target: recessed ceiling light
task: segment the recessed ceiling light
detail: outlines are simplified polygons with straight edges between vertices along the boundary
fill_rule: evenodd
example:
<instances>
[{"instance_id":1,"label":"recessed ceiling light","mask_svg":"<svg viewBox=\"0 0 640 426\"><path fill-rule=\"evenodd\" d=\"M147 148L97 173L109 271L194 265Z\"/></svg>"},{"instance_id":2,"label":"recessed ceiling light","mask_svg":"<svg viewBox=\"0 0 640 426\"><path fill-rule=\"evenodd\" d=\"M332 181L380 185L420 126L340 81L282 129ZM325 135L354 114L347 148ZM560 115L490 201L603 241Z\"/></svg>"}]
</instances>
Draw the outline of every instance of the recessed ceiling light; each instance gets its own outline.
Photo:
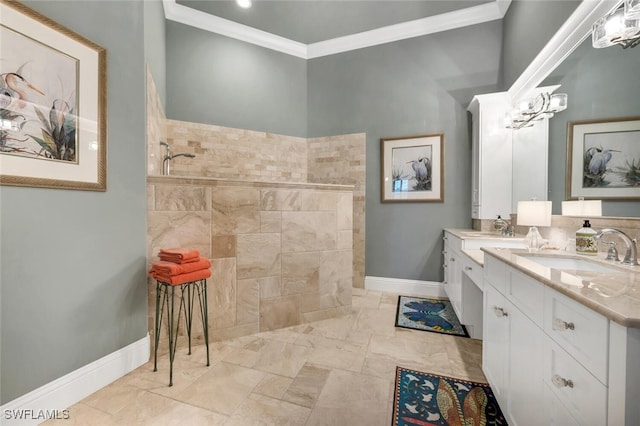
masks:
<instances>
[{"instance_id":1,"label":"recessed ceiling light","mask_svg":"<svg viewBox=\"0 0 640 426\"><path fill-rule=\"evenodd\" d=\"M246 9L251 7L252 5L252 0L236 0L237 5L241 7Z\"/></svg>"}]
</instances>

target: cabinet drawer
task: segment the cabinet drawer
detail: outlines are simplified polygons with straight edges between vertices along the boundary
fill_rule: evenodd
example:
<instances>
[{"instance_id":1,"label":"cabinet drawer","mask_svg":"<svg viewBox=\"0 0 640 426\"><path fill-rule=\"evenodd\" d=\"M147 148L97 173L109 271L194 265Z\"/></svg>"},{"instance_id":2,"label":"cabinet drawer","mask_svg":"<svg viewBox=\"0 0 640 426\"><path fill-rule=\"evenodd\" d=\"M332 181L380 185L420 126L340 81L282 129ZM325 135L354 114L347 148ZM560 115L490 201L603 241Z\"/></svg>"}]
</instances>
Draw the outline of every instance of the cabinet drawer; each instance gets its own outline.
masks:
<instances>
[{"instance_id":1,"label":"cabinet drawer","mask_svg":"<svg viewBox=\"0 0 640 426\"><path fill-rule=\"evenodd\" d=\"M545 337L545 352L543 380L553 394L567 409L580 425L605 425L607 421L607 388L600 382L572 357L550 338Z\"/></svg>"},{"instance_id":2,"label":"cabinet drawer","mask_svg":"<svg viewBox=\"0 0 640 426\"><path fill-rule=\"evenodd\" d=\"M503 294L506 294L507 284L507 268L505 263L485 253L484 260L483 275L483 279L489 282L499 291Z\"/></svg>"},{"instance_id":3,"label":"cabinet drawer","mask_svg":"<svg viewBox=\"0 0 640 426\"><path fill-rule=\"evenodd\" d=\"M468 276L470 280L474 282L474 283L478 288L483 289L483 267L479 265L465 255L461 255L462 265L462 272Z\"/></svg>"},{"instance_id":4,"label":"cabinet drawer","mask_svg":"<svg viewBox=\"0 0 640 426\"><path fill-rule=\"evenodd\" d=\"M608 319L592 310L549 288L545 288L545 297L544 330L550 337L597 377L603 384L607 385L608 343L608 332L609 328Z\"/></svg>"},{"instance_id":5,"label":"cabinet drawer","mask_svg":"<svg viewBox=\"0 0 640 426\"><path fill-rule=\"evenodd\" d=\"M509 267L508 274L508 283L507 296L512 303L517 307L528 317L541 328L543 327L544 301L544 285L536 280Z\"/></svg>"}]
</instances>

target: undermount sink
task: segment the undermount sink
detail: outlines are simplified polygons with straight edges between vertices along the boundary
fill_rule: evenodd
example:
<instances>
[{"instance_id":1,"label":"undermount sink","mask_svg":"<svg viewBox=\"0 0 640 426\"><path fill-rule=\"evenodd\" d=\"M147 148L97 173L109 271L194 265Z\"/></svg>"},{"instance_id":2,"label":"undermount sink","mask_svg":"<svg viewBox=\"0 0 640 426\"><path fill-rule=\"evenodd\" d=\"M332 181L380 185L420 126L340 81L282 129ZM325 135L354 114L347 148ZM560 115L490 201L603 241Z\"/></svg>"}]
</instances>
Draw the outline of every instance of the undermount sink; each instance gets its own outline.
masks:
<instances>
[{"instance_id":1,"label":"undermount sink","mask_svg":"<svg viewBox=\"0 0 640 426\"><path fill-rule=\"evenodd\" d=\"M524 254L520 256L546 267L561 270L566 270L590 272L613 273L621 272L620 270L603 265L599 263L584 259L579 259L567 257L532 255Z\"/></svg>"}]
</instances>

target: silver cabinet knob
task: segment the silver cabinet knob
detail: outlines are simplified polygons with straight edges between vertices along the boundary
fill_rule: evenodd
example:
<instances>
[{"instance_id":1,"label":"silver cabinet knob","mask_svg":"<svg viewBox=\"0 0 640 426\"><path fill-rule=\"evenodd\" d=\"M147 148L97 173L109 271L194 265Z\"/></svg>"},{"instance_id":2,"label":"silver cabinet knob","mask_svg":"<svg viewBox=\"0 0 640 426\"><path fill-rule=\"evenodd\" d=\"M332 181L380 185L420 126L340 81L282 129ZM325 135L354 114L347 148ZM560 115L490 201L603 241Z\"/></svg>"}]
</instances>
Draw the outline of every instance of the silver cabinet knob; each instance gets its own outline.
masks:
<instances>
[{"instance_id":1,"label":"silver cabinet knob","mask_svg":"<svg viewBox=\"0 0 640 426\"><path fill-rule=\"evenodd\" d=\"M566 379L556 374L555 373L552 377L552 382L556 387L561 388L566 387L573 388L574 386L572 380L568 379Z\"/></svg>"},{"instance_id":2,"label":"silver cabinet knob","mask_svg":"<svg viewBox=\"0 0 640 426\"><path fill-rule=\"evenodd\" d=\"M575 326L573 322L567 322L563 320L556 318L553 321L553 329L557 331L574 330L575 330Z\"/></svg>"},{"instance_id":3,"label":"silver cabinet knob","mask_svg":"<svg viewBox=\"0 0 640 426\"><path fill-rule=\"evenodd\" d=\"M455 262L455 258L451 257L449 260L453 262Z\"/></svg>"},{"instance_id":4,"label":"silver cabinet knob","mask_svg":"<svg viewBox=\"0 0 640 426\"><path fill-rule=\"evenodd\" d=\"M472 267L466 266L465 265L464 270L469 271L473 270L472 269Z\"/></svg>"},{"instance_id":5,"label":"silver cabinet knob","mask_svg":"<svg viewBox=\"0 0 640 426\"><path fill-rule=\"evenodd\" d=\"M494 312L497 317L506 317L508 316L508 312L505 311L504 308L495 306L493 308Z\"/></svg>"}]
</instances>

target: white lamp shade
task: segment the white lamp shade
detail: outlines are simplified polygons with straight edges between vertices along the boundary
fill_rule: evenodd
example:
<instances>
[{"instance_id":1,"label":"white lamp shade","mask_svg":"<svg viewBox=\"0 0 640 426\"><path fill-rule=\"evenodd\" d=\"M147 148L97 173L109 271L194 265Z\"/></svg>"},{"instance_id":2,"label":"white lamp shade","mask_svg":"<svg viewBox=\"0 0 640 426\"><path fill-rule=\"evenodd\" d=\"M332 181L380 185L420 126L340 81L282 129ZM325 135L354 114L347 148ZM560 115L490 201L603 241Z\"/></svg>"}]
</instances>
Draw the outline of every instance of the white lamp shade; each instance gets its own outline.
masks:
<instances>
[{"instance_id":1,"label":"white lamp shade","mask_svg":"<svg viewBox=\"0 0 640 426\"><path fill-rule=\"evenodd\" d=\"M552 201L531 201L519 201L517 207L517 224L523 226L551 226Z\"/></svg>"},{"instance_id":2,"label":"white lamp shade","mask_svg":"<svg viewBox=\"0 0 640 426\"><path fill-rule=\"evenodd\" d=\"M579 200L575 201L562 201L562 215L565 216L590 217L602 216L602 204L601 200Z\"/></svg>"}]
</instances>

